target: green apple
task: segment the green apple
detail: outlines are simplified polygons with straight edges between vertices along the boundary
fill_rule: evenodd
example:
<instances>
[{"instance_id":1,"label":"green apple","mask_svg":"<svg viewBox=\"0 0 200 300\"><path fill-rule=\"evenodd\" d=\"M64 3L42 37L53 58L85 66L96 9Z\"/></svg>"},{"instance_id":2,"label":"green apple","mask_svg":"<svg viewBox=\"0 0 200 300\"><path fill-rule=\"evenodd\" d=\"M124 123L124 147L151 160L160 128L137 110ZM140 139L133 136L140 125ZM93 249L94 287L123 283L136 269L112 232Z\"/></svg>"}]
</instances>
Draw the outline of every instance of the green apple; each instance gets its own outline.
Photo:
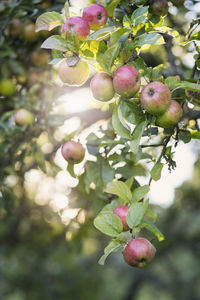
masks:
<instances>
[{"instance_id":1,"label":"green apple","mask_svg":"<svg viewBox=\"0 0 200 300\"><path fill-rule=\"evenodd\" d=\"M14 117L16 124L17 124L21 126L28 124L33 124L34 122L34 115L29 111L25 109L19 109L19 111L18 109L14 115Z\"/></svg>"},{"instance_id":2,"label":"green apple","mask_svg":"<svg viewBox=\"0 0 200 300\"><path fill-rule=\"evenodd\" d=\"M100 101L107 101L111 100L114 96L115 92L113 86L113 81L112 77L105 73L97 73L92 79L90 83L90 87L94 98Z\"/></svg>"},{"instance_id":3,"label":"green apple","mask_svg":"<svg viewBox=\"0 0 200 300\"><path fill-rule=\"evenodd\" d=\"M169 128L173 127L180 121L182 114L182 109L180 105L177 101L173 100L172 99L170 105L168 108L164 113L156 118L156 124L161 127L165 128Z\"/></svg>"},{"instance_id":4,"label":"green apple","mask_svg":"<svg viewBox=\"0 0 200 300\"><path fill-rule=\"evenodd\" d=\"M62 60L58 68L58 74L61 80L66 84L70 86L79 86L84 84L88 78L89 74L89 68L87 62L80 60L79 61L75 66L68 66L67 61L67 59L63 59L65 60Z\"/></svg>"}]
</instances>

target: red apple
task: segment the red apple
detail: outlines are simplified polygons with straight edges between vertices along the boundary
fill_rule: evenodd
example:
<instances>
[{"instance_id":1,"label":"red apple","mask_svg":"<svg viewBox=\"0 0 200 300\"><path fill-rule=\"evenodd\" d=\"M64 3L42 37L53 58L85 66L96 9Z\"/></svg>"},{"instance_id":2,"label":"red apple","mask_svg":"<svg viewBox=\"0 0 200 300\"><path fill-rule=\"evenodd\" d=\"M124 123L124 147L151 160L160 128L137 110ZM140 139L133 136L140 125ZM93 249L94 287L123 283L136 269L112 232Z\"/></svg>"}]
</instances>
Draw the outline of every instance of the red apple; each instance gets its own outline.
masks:
<instances>
[{"instance_id":1,"label":"red apple","mask_svg":"<svg viewBox=\"0 0 200 300\"><path fill-rule=\"evenodd\" d=\"M161 15L163 16L167 14L168 12L168 1L164 0L155 0L151 1L152 5L151 3L151 8L152 12L156 15Z\"/></svg>"},{"instance_id":2,"label":"red apple","mask_svg":"<svg viewBox=\"0 0 200 300\"><path fill-rule=\"evenodd\" d=\"M58 69L58 73L61 80L65 83L70 86L79 86L85 83L88 78L89 74L89 69L88 65L85 61L81 60L74 66L68 66L67 61L67 59L64 59L60 64Z\"/></svg>"},{"instance_id":3,"label":"red apple","mask_svg":"<svg viewBox=\"0 0 200 300\"><path fill-rule=\"evenodd\" d=\"M125 65L120 67L114 72L113 82L114 90L120 95L126 98L130 98L133 97L140 88L140 76L139 71L135 68L129 65Z\"/></svg>"},{"instance_id":4,"label":"red apple","mask_svg":"<svg viewBox=\"0 0 200 300\"><path fill-rule=\"evenodd\" d=\"M76 41L81 41L86 40L89 35L90 31L90 29L87 21L85 20L81 17L70 17L65 23L62 31L65 32L66 32L66 39L69 37L73 30L75 34L75 37Z\"/></svg>"},{"instance_id":5,"label":"red apple","mask_svg":"<svg viewBox=\"0 0 200 300\"><path fill-rule=\"evenodd\" d=\"M137 239L132 239L127 245L125 248L123 254L125 262L131 266L142 268L149 264L153 259L155 255L155 250L153 246L147 239L143 238L135 238Z\"/></svg>"},{"instance_id":6,"label":"red apple","mask_svg":"<svg viewBox=\"0 0 200 300\"><path fill-rule=\"evenodd\" d=\"M171 1L173 5L178 7L183 5L185 1L186 0L169 0Z\"/></svg>"},{"instance_id":7,"label":"red apple","mask_svg":"<svg viewBox=\"0 0 200 300\"><path fill-rule=\"evenodd\" d=\"M91 30L96 30L100 29L104 27L107 21L108 15L106 10L104 6L97 4L92 4L84 9L83 14L83 19L87 21L89 25Z\"/></svg>"},{"instance_id":8,"label":"red apple","mask_svg":"<svg viewBox=\"0 0 200 300\"><path fill-rule=\"evenodd\" d=\"M113 212L116 215L120 218L123 226L123 230L126 231L130 229L126 221L126 218L128 211L129 208L126 206L119 206L115 208Z\"/></svg>"},{"instance_id":9,"label":"red apple","mask_svg":"<svg viewBox=\"0 0 200 300\"><path fill-rule=\"evenodd\" d=\"M172 99L169 107L165 112L165 113L161 115L156 118L156 124L159 126L164 128L168 128L173 127L179 122L182 115L182 110L180 105L177 101L173 100Z\"/></svg>"},{"instance_id":10,"label":"red apple","mask_svg":"<svg viewBox=\"0 0 200 300\"><path fill-rule=\"evenodd\" d=\"M16 123L17 124L21 126L25 125L26 124L33 124L34 122L34 115L32 113L25 109L20 109L14 114L14 118Z\"/></svg>"},{"instance_id":11,"label":"red apple","mask_svg":"<svg viewBox=\"0 0 200 300\"><path fill-rule=\"evenodd\" d=\"M105 73L97 73L92 79L90 83L90 87L92 92L95 99L102 101L107 101L111 100L114 96L115 92L113 86L113 82L112 77Z\"/></svg>"},{"instance_id":12,"label":"red apple","mask_svg":"<svg viewBox=\"0 0 200 300\"><path fill-rule=\"evenodd\" d=\"M83 159L85 154L85 150L82 145L81 143L73 141L68 141L62 146L62 150L61 151L63 156L65 160L72 164L76 164L81 162Z\"/></svg>"},{"instance_id":13,"label":"red apple","mask_svg":"<svg viewBox=\"0 0 200 300\"><path fill-rule=\"evenodd\" d=\"M168 108L170 104L171 100L171 93L168 87L162 83L160 82L155 81L150 83L143 88L141 92L141 104L144 109L151 114L156 115L160 115L164 113Z\"/></svg>"}]
</instances>

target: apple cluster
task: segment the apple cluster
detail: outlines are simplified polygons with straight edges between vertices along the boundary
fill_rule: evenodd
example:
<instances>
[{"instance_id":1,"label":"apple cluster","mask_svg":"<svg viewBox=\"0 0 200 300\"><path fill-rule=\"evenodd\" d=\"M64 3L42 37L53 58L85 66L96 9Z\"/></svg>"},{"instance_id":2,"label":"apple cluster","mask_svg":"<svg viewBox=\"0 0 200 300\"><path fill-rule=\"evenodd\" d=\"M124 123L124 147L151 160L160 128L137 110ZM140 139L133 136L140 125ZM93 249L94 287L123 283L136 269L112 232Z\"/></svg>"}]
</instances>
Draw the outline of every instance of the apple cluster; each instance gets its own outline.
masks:
<instances>
[{"instance_id":1,"label":"apple cluster","mask_svg":"<svg viewBox=\"0 0 200 300\"><path fill-rule=\"evenodd\" d=\"M90 88L94 98L99 101L106 102L112 100L117 94L122 102L130 99L135 102L135 98L140 98L140 106L147 114L154 116L155 124L163 128L169 128L173 127L180 121L182 114L182 109L180 105L177 101L171 99L171 91L165 84L159 81L153 81L142 87L140 74L136 67L130 63L118 67L113 73L97 72L92 78L90 82ZM104 27L107 22L108 15L104 6L97 4L92 4L84 9L82 17L69 17L62 28L62 33L67 40L73 41L77 48L81 45L81 42L87 40L91 30L95 31ZM70 86L80 86L84 84L89 76L89 68L86 61L79 58L78 54L70 52L68 58L64 58L58 66L58 74L62 82ZM155 248L146 238L138 237L130 240L126 245L123 252L123 256L126 263L133 266L142 268L151 262L155 255ZM85 154L85 150L80 142L68 141L62 145L61 152L64 159L71 165L80 163L84 158ZM127 222L127 215L130 208L124 204L115 208L113 212L120 220L122 224L123 231L132 231ZM168 1L164 0L150 0L151 7L150 12L156 15L165 15L168 11ZM170 1L176 5L180 5L180 1ZM85 164L85 171L87 167Z\"/></svg>"},{"instance_id":2,"label":"apple cluster","mask_svg":"<svg viewBox=\"0 0 200 300\"><path fill-rule=\"evenodd\" d=\"M62 31L65 35L66 39L69 39L72 35L74 38L76 43L79 43L79 41L83 41L87 39L90 33L90 29L95 31L100 29L104 27L107 21L108 17L107 12L103 5L96 4L92 4L84 9L83 13L81 17L76 16L68 18L63 27ZM61 80L66 84L70 86L79 86L85 83L88 78L89 74L89 69L88 65L84 60L80 60L73 66L69 66L66 58L60 64L58 70L58 74Z\"/></svg>"},{"instance_id":3,"label":"apple cluster","mask_svg":"<svg viewBox=\"0 0 200 300\"><path fill-rule=\"evenodd\" d=\"M153 259L155 255L155 249L154 247L147 239L143 238L135 238L128 242L128 243L125 247L123 254L124 259L126 263L132 266L141 268L144 267L150 263ZM122 206L118 206L114 209L113 213L120 218L121 222L122 222L123 230L124 231L130 230L130 229L127 223L126 219L128 212L129 208L127 206L121 205Z\"/></svg>"},{"instance_id":4,"label":"apple cluster","mask_svg":"<svg viewBox=\"0 0 200 300\"><path fill-rule=\"evenodd\" d=\"M125 65L118 68L114 73L113 78L109 75L105 73L97 73L92 79L90 84L91 90L95 99L102 101L108 101L112 99L115 93L115 92L119 95L124 99L128 99L133 98L136 93L140 90L140 86L141 82L140 77L138 70L130 65ZM180 104L174 100L171 100L171 93L168 87L161 82L156 81L148 84L141 90L140 100L141 104L145 111L151 114L156 116L156 124L161 127L165 128L169 128L175 126L179 121L182 115L182 110Z\"/></svg>"}]
</instances>

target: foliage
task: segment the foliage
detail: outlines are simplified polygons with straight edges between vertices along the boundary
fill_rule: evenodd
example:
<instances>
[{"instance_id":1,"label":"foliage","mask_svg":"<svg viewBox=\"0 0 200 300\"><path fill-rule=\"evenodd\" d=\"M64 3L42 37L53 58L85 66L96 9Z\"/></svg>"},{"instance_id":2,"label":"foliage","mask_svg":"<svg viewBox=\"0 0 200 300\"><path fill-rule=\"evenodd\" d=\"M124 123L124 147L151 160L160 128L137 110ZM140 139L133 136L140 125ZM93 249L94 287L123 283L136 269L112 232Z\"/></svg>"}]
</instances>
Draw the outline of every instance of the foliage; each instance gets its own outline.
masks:
<instances>
[{"instance_id":1,"label":"foliage","mask_svg":"<svg viewBox=\"0 0 200 300\"><path fill-rule=\"evenodd\" d=\"M74 258L74 253L79 253L85 238L95 236L95 243L104 239L93 228L93 218L95 227L112 238L104 250L104 254L98 262L103 265L110 252L121 251L130 239L141 234L151 240L158 249L160 247L154 236L160 241L164 241L164 236L155 224L158 213L149 202L149 193L152 180L159 181L165 163L171 171L177 165L173 158L176 148L181 141L187 143L194 139L200 139L198 120L200 116L199 111L199 100L194 93L185 95L185 91L200 92L199 79L199 34L196 28L199 18L182 26L169 10L168 16L156 16L151 13L148 1L99 1L106 7L109 17L106 27L91 33L87 40L77 42L72 34L67 41L61 29L65 21L72 12L71 7L61 1L3 1L0 5L0 25L1 31L0 50L1 79L9 79L18 91L5 95L0 84L0 129L1 149L0 153L1 163L0 203L1 235L3 243L2 252L6 251L6 265L3 270L16 286L22 284L15 275L20 273L19 280L25 279L30 267L39 275L43 257L47 255L43 268L44 272L34 283L34 287L38 285L43 275L49 273L48 282L54 281L57 275L70 280L70 271L63 270L72 267L71 258L81 265L83 271L91 259L83 257ZM88 134L86 140L87 151L91 156L85 161L81 176L73 166L67 165L68 172L78 180L77 187L71 190L70 204L72 208L79 208L77 215L64 224L64 209L57 210L58 216L48 205L40 210L36 204L31 201L37 196L28 192L27 179L29 172L34 169L47 179L56 177L63 170L55 161L56 152L64 142L81 136L82 127L58 140L55 133L68 117L53 113L58 97L70 91L68 87L60 88L56 81L57 64L63 59L76 53L98 71L104 71L112 76L117 68L125 64L131 65L139 70L143 85L153 81L163 82L171 91L172 98L181 104L183 111L183 119L173 128L168 130L160 128L156 125L155 117L145 112L140 105L140 91L131 99L126 100L117 95L109 104L110 115L105 124L98 127L98 132ZM36 22L36 40L26 40L23 29L16 37L12 32L12 21L19 18L24 25ZM14 121L14 112L21 107L34 113L35 121L33 126L29 125L17 126ZM193 44L196 52L193 70L189 69L174 52L173 44L184 53L188 53ZM35 66L31 58L33 50L37 50L41 47L52 57L48 66ZM129 206L127 222L132 232L123 232L120 220L113 212L114 208L124 204ZM47 292L40 286L43 298L66 297L70 290L66 294L60 289L58 279L55 288L50 284ZM152 47L156 47L156 57L163 51L167 51L167 59L155 65L144 58L150 56ZM33 291L29 292L26 287L23 295L14 292L16 299L42 299ZM71 254L66 257L64 244L65 236L73 243L67 242ZM45 136L50 147L46 151L40 142L41 136ZM191 9L179 7L178 12L184 18L186 12ZM9 253L14 261L10 273L7 269L9 262ZM170 231L163 227L167 237L162 247L166 247ZM3 298L8 293L6 283L3 281ZM18 258L22 259L26 257L22 269L19 265ZM86 292L85 299L91 298L93 290ZM146 184L140 184L140 176L146 177ZM81 223L81 212L87 220ZM16 246L16 255L10 254ZM85 128L90 125L87 117ZM20 244L21 242L27 244L24 249ZM99 274L100 282L105 280ZM66 8L61 13L64 3ZM27 286L31 286L31 282L27 282ZM26 255L30 250L30 257ZM39 247L39 252L34 256ZM81 296L77 293L77 299Z\"/></svg>"}]
</instances>

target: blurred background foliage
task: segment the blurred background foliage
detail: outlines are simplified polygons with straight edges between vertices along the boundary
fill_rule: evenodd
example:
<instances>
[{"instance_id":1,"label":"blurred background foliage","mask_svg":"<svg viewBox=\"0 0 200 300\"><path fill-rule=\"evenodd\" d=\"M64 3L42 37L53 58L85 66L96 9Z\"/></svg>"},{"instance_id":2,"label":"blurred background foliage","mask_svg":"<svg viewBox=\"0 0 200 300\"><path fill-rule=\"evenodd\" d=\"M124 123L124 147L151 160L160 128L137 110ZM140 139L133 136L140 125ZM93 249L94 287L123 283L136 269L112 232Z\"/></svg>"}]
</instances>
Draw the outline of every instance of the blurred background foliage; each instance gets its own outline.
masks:
<instances>
[{"instance_id":1,"label":"blurred background foliage","mask_svg":"<svg viewBox=\"0 0 200 300\"><path fill-rule=\"evenodd\" d=\"M50 33L34 34L34 23L37 17L45 11L60 11L63 7L65 0L46 1L38 0L1 0L0 5L0 158L0 300L39 300L43 299L110 300L173 300L200 300L200 193L199 184L200 172L199 167L200 159L196 161L192 179L177 189L174 203L166 209L159 206L154 207L159 213L159 227L166 237L165 241L161 243L155 260L144 270L134 269L125 265L120 255L112 254L104 267L98 265L97 262L107 241L105 237L94 229L92 222L97 211L105 204L106 196L92 190L87 195L85 188L84 175L80 176L80 184L66 172L66 165L61 158L59 148L63 139L67 140L76 133L102 118L107 118L106 106L101 107L94 101L89 106L92 112L77 112L72 109L63 111L63 101L68 100L67 93L76 94L76 89L63 88L53 81L55 75L48 63L50 54L45 50L40 50L41 43ZM167 44L158 55L156 47L147 48L142 54L149 66L155 66L161 63L168 63L168 75L180 74L180 76L191 73L191 59L194 49L190 46L184 50L178 45ZM199 1L186 1L185 7L178 9L171 7L171 12L166 20L180 32L187 26L190 14L200 15L192 9ZM36 120L34 126L16 126L13 119L14 111L22 107L33 112ZM137 175L145 175L145 170L139 167L135 171ZM112 136L113 132L108 125L106 134ZM84 125L80 128L80 122L73 116L79 116ZM82 90L87 98L87 83ZM128 164L124 174L130 171ZM82 173L83 166L76 171Z\"/></svg>"}]
</instances>

